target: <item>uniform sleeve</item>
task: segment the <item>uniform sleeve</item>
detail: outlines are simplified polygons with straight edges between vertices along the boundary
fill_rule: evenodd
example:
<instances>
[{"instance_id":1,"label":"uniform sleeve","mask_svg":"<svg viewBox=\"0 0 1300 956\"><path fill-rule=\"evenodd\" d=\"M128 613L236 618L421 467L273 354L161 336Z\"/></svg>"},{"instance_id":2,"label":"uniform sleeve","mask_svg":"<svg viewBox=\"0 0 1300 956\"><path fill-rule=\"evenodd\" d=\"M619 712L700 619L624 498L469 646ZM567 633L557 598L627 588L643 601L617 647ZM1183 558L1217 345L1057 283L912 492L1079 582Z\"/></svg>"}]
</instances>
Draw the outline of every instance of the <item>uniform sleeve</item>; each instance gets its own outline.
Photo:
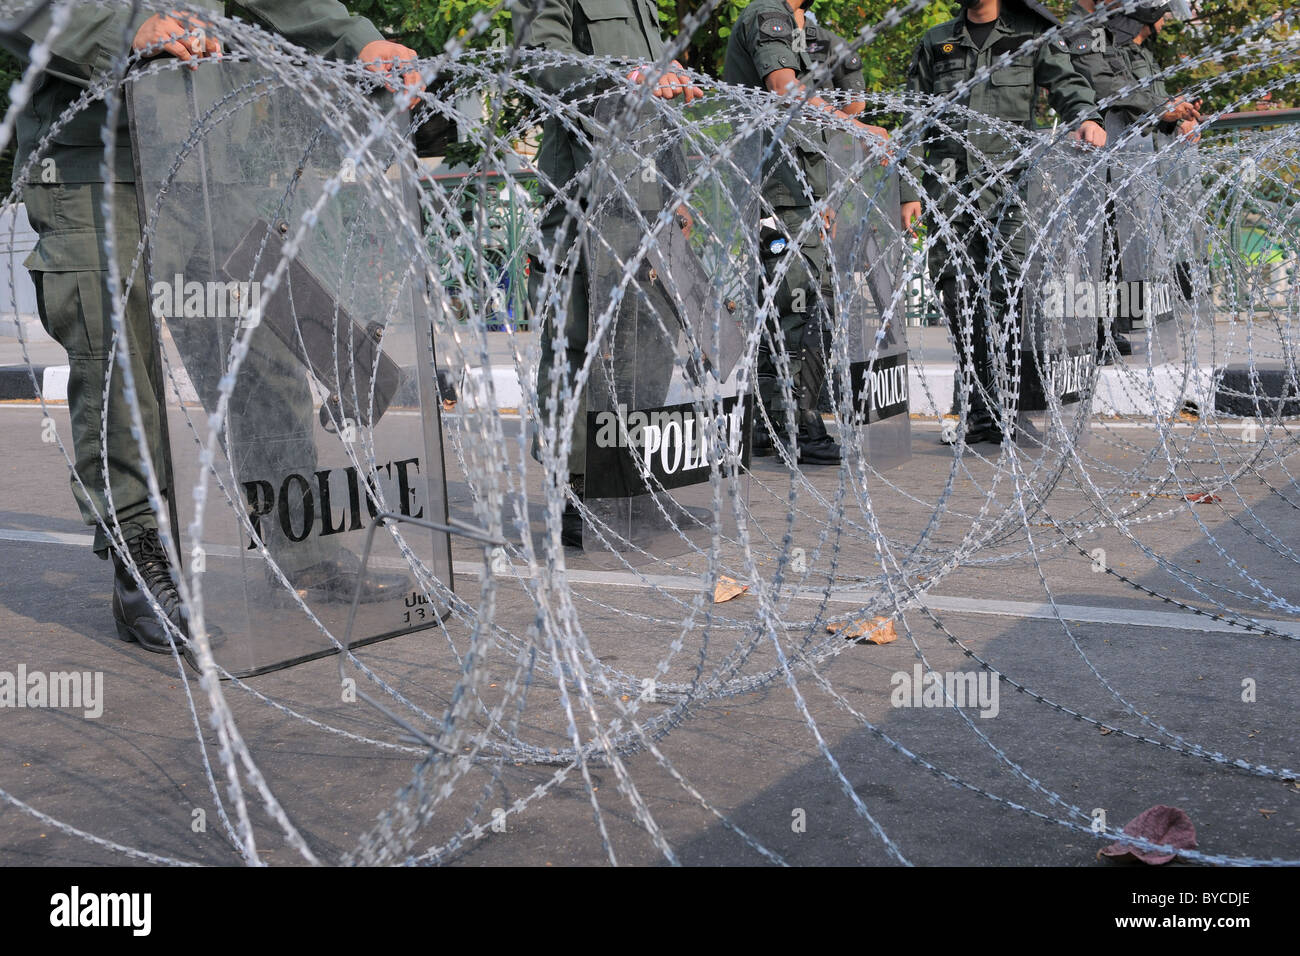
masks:
<instances>
[{"instance_id":1,"label":"uniform sleeve","mask_svg":"<svg viewBox=\"0 0 1300 956\"><path fill-rule=\"evenodd\" d=\"M832 54L838 62L834 72L835 87L839 90L852 93L865 93L866 89L861 58L857 53L851 52L848 43L837 37L832 40Z\"/></svg>"},{"instance_id":2,"label":"uniform sleeve","mask_svg":"<svg viewBox=\"0 0 1300 956\"><path fill-rule=\"evenodd\" d=\"M151 11L141 10L132 17L129 9L118 7L107 9L98 6L82 5L72 15L65 29L51 43L52 58L46 72L58 78L85 87L96 74L106 72L123 49L124 41L129 44L142 24L153 15ZM44 40L50 29L51 19L47 10L38 15L22 31L0 34L0 45L25 62L30 61L30 47Z\"/></svg>"},{"instance_id":3,"label":"uniform sleeve","mask_svg":"<svg viewBox=\"0 0 1300 956\"><path fill-rule=\"evenodd\" d=\"M1093 89L1098 102L1115 88L1115 77L1109 62L1103 52L1104 37L1099 39L1096 32L1081 28L1065 38L1070 45L1071 58L1076 68Z\"/></svg>"},{"instance_id":4,"label":"uniform sleeve","mask_svg":"<svg viewBox=\"0 0 1300 956\"><path fill-rule=\"evenodd\" d=\"M903 166L915 179L915 183L909 181L908 176L900 176L900 199L902 203L921 201L920 184L923 180L926 131L922 129L920 138L913 146L903 161ZM924 41L916 49L909 66L907 75L906 88L909 93L917 93L928 94L932 92L932 63Z\"/></svg>"},{"instance_id":5,"label":"uniform sleeve","mask_svg":"<svg viewBox=\"0 0 1300 956\"><path fill-rule=\"evenodd\" d=\"M354 60L368 43L384 38L368 19L353 15L337 0L241 0L240 4L255 18L275 32L317 54L341 60Z\"/></svg>"},{"instance_id":6,"label":"uniform sleeve","mask_svg":"<svg viewBox=\"0 0 1300 956\"><path fill-rule=\"evenodd\" d=\"M1035 83L1047 90L1050 104L1067 124L1075 124L1089 119L1100 123L1102 119L1097 107L1097 97L1089 81L1076 67L1070 52L1068 39L1058 37L1040 47L1035 68Z\"/></svg>"},{"instance_id":7,"label":"uniform sleeve","mask_svg":"<svg viewBox=\"0 0 1300 956\"><path fill-rule=\"evenodd\" d=\"M795 24L792 13L777 11L757 13L747 27L745 41L757 73L764 80L772 73L781 69L798 70L799 60L792 47Z\"/></svg>"}]
</instances>

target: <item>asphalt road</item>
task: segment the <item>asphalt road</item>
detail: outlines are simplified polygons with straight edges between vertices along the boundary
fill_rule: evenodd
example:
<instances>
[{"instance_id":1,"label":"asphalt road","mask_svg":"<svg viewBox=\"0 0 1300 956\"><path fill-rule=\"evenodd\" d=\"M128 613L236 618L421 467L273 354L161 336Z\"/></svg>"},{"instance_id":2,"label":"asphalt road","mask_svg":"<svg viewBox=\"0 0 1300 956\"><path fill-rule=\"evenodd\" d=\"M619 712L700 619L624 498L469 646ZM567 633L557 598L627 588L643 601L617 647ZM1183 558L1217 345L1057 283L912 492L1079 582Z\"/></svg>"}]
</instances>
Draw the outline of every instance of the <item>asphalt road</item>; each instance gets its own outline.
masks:
<instances>
[{"instance_id":1,"label":"asphalt road","mask_svg":"<svg viewBox=\"0 0 1300 956\"><path fill-rule=\"evenodd\" d=\"M508 700L494 743L510 732L539 756L458 765L454 785L410 841L411 856L463 864L665 863L668 854L686 864L892 864L1097 865L1096 810L1115 828L1157 803L1189 813L1203 854L1248 859L1300 859L1300 787L1275 772L1300 767L1296 607L1300 598L1293 553L1300 491L1279 466L1227 485L1223 461L1248 460L1248 449L1184 429L1175 481L1153 432L1136 422L1094 427L1079 462L1053 483L1040 474L1016 489L1008 471L937 445L935 425L916 421L909 464L868 480L837 505L838 472L822 468L798 484L770 460L756 463L747 506L757 574L750 578L735 548L718 555L726 570L756 587L728 604L710 604L698 554L622 569L569 552L560 571L522 566L498 578L483 680L466 720L481 729L484 710ZM103 840L178 861L238 864L208 783L206 760L226 797L218 745L197 680L114 636L109 608L112 570L89 551L58 449L41 441L41 409L0 405L5 454L0 464L0 670L102 672L102 714L92 718L72 708L0 709L0 863L133 863L133 858L25 813L13 800ZM422 756L391 720L361 703L341 700L336 660L323 659L221 687L265 782L318 858L334 863L353 850L409 782ZM453 707L471 628L455 617L447 625L367 646L357 656L410 703L403 717L426 729ZM570 726L550 662L537 660L523 705L507 692L518 673L518 642L539 617L541 586L566 587L591 656L589 671L613 681ZM937 672L1009 677L963 711L890 701L921 657ZM630 709L647 736L625 735L626 755L581 771L543 761ZM808 563L767 606L778 610L784 653L814 660L782 668L754 591L771 584L784 534ZM303 862L241 770L259 857L270 864ZM825 625L896 605L898 641L882 646L841 643ZM481 606L480 553L458 542L456 590L470 609ZM712 679L728 692L682 705L680 694L639 700L636 685L650 676L670 690ZM1180 608L1180 604L1276 622L1274 635L1234 627ZM472 519L470 488L451 465L452 513ZM895 568L893 597L882 586L877 539ZM544 548L539 496L534 498L530 538ZM1098 516L1098 502L1116 515L1105 528L1078 529ZM1182 494L1212 489L1220 500L1191 505ZM1027 492L1050 487L1053 494L1035 506ZM67 436L66 412L52 411L57 430ZM1249 773L1233 761L1272 768Z\"/></svg>"}]
</instances>

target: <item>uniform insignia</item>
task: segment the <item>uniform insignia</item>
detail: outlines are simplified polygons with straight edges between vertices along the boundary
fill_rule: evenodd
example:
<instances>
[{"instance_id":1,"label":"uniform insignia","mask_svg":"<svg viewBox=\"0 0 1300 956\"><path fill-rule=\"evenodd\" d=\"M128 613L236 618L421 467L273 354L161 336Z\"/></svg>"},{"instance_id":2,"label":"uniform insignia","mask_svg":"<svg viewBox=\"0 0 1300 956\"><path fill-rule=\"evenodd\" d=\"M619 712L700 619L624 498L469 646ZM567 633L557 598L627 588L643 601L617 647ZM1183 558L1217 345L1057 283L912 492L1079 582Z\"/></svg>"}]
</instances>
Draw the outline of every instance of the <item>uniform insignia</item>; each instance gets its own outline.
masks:
<instances>
[{"instance_id":1,"label":"uniform insignia","mask_svg":"<svg viewBox=\"0 0 1300 956\"><path fill-rule=\"evenodd\" d=\"M769 245L769 252L774 255L782 253L787 246L787 240L784 238L776 238L771 241Z\"/></svg>"},{"instance_id":2,"label":"uniform insignia","mask_svg":"<svg viewBox=\"0 0 1300 956\"><path fill-rule=\"evenodd\" d=\"M849 71L856 71L861 69L862 63L860 57L855 54L845 61L845 68Z\"/></svg>"},{"instance_id":3,"label":"uniform insignia","mask_svg":"<svg viewBox=\"0 0 1300 956\"><path fill-rule=\"evenodd\" d=\"M793 32L793 19L780 15L764 17L759 24L760 32L766 35L783 38L791 36Z\"/></svg>"},{"instance_id":4,"label":"uniform insignia","mask_svg":"<svg viewBox=\"0 0 1300 956\"><path fill-rule=\"evenodd\" d=\"M952 54L955 49L955 44L951 42L942 44L939 51L946 55Z\"/></svg>"}]
</instances>

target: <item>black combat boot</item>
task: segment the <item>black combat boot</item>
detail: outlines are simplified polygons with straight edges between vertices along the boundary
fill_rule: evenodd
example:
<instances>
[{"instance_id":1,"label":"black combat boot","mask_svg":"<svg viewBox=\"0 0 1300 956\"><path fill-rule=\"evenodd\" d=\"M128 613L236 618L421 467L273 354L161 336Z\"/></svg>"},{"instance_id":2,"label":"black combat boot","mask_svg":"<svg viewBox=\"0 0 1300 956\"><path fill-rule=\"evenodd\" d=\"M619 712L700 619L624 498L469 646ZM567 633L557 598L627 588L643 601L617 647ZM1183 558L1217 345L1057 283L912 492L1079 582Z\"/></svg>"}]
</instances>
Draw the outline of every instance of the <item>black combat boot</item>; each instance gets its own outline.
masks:
<instances>
[{"instance_id":1,"label":"black combat boot","mask_svg":"<svg viewBox=\"0 0 1300 956\"><path fill-rule=\"evenodd\" d=\"M168 619L180 632L176 647L193 663L192 652L188 644L188 619L183 608L171 571L170 563L157 531L151 530L127 542L127 550L148 592L140 588L127 563L113 550L112 556L115 572L115 583L112 606L118 636L124 641L135 641L150 652L170 654L174 635L159 618L149 601L150 594Z\"/></svg>"},{"instance_id":2,"label":"black combat boot","mask_svg":"<svg viewBox=\"0 0 1300 956\"><path fill-rule=\"evenodd\" d=\"M828 433L820 413L815 409L805 409L800 411L800 424L797 438L798 448L798 460L800 464L821 465L835 465L841 463L841 447Z\"/></svg>"},{"instance_id":3,"label":"black combat boot","mask_svg":"<svg viewBox=\"0 0 1300 956\"><path fill-rule=\"evenodd\" d=\"M562 514L561 541L564 546L583 550L584 523L581 512L573 499L580 501L584 500L585 490L585 476L581 474L570 474L569 487L573 498L566 497L565 507Z\"/></svg>"}]
</instances>

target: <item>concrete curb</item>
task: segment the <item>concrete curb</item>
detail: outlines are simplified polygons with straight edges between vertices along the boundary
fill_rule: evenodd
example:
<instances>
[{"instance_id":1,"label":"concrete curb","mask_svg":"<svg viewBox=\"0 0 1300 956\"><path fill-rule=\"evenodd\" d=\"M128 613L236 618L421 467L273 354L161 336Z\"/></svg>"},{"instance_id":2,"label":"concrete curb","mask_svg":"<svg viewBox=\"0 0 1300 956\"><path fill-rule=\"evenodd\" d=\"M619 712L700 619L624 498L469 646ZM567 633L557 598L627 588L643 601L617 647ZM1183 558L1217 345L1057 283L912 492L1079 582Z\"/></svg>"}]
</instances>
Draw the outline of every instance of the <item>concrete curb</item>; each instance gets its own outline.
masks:
<instances>
[{"instance_id":1,"label":"concrete curb","mask_svg":"<svg viewBox=\"0 0 1300 956\"><path fill-rule=\"evenodd\" d=\"M1182 365L1169 364L1150 366L1141 364L1103 367L1093 401L1093 413L1101 416L1150 415L1170 415L1193 403L1199 410L1214 408L1216 380L1222 377L1221 370L1188 369ZM525 389L533 390L532 375L525 373L529 381L522 384L514 366L496 365L465 370L457 382L443 369L438 374L443 398L458 396L469 408L489 403L500 409L522 408ZM34 390L31 370L25 365L0 366L0 400L26 400L67 401L68 365L37 366L34 371L43 385L39 394ZM950 413L955 366L947 362L909 368L911 411L915 414L936 416ZM407 375L397 401L408 395L413 399L413 377ZM184 399L197 400L187 382L179 382Z\"/></svg>"}]
</instances>

